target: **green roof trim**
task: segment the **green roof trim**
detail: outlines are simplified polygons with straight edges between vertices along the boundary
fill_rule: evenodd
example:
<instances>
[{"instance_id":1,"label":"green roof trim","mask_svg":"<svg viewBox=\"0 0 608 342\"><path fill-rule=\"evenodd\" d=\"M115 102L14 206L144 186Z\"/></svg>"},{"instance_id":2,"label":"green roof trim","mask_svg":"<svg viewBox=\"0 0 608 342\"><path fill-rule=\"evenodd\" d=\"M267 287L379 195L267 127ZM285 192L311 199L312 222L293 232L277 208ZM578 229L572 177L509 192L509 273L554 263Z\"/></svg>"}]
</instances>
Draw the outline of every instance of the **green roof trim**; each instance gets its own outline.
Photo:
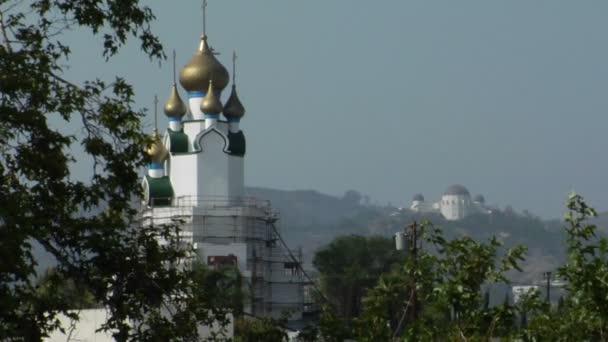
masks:
<instances>
[{"instance_id":1,"label":"green roof trim","mask_svg":"<svg viewBox=\"0 0 608 342\"><path fill-rule=\"evenodd\" d=\"M240 131L236 133L229 132L228 136L229 140L229 148L230 154L238 156L244 156L246 151L246 142L245 137L242 131Z\"/></svg>"},{"instance_id":2,"label":"green roof trim","mask_svg":"<svg viewBox=\"0 0 608 342\"><path fill-rule=\"evenodd\" d=\"M188 152L188 137L183 131L175 131L168 129L169 136L170 142L170 153L183 153Z\"/></svg>"},{"instance_id":3,"label":"green roof trim","mask_svg":"<svg viewBox=\"0 0 608 342\"><path fill-rule=\"evenodd\" d=\"M171 200L174 195L171 183L169 177L165 176L158 178L153 178L146 174L147 185L148 183L149 205L158 206L166 206L171 204Z\"/></svg>"}]
</instances>

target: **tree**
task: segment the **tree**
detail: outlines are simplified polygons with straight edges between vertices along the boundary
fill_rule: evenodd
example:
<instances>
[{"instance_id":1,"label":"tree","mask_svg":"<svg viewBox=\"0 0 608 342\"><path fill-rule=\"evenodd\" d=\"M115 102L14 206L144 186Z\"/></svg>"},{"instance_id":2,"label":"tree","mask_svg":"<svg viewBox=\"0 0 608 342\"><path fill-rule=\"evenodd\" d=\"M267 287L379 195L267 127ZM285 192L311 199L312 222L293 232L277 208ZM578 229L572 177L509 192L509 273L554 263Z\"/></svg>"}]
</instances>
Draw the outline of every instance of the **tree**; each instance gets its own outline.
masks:
<instances>
[{"instance_id":1,"label":"tree","mask_svg":"<svg viewBox=\"0 0 608 342\"><path fill-rule=\"evenodd\" d=\"M486 305L484 296L481 290L484 284L495 282L506 282L505 272L518 268L525 249L521 247L513 248L500 257L497 249L501 246L495 238L480 244L467 236L451 240L444 239L441 230L428 223L420 226L419 234L426 247L417 253L417 258L408 258L402 266L382 275L377 286L370 290L364 300L363 312L357 321L357 339L363 341L391 340L400 335L406 340L456 340L485 339L508 334L513 322L514 308L508 305L490 307Z\"/></svg>"},{"instance_id":2,"label":"tree","mask_svg":"<svg viewBox=\"0 0 608 342\"><path fill-rule=\"evenodd\" d=\"M285 318L277 320L267 317L258 318L252 317L240 317L235 324L235 342L281 342L287 340L287 336L284 327L287 321Z\"/></svg>"},{"instance_id":3,"label":"tree","mask_svg":"<svg viewBox=\"0 0 608 342\"><path fill-rule=\"evenodd\" d=\"M489 292L481 292L485 284L508 282L506 272L519 269L525 250L524 246L517 246L502 253L500 244L494 237L482 243L465 236L447 241L439 229L428 223L422 225L418 235L424 242L425 248L419 251L416 260L409 258L401 266L381 275L377 285L368 290L362 301L363 307L359 316L355 320L354 329L345 335L334 315L323 315L319 327L331 326L321 334L325 340L342 340L346 335L360 341L429 340L486 341L499 338L528 341L608 341L608 284L608 238L598 235L596 226L588 221L596 215L595 210L587 205L581 196L573 194L569 198L567 205L569 212L566 216L566 237L567 261L558 271L558 276L566 285L567 293L554 308L536 290L521 294L515 304L506 292L502 305L489 306ZM414 297L421 301L417 306Z\"/></svg>"},{"instance_id":4,"label":"tree","mask_svg":"<svg viewBox=\"0 0 608 342\"><path fill-rule=\"evenodd\" d=\"M187 262L188 253L179 246L177 225L144 226L139 223L137 211L130 206L140 195L138 170L148 161L141 151L150 141L142 131L141 120L144 113L132 109L134 90L123 78L84 80L68 79L63 73L72 49L63 39L65 32L87 29L103 40L103 56L109 61L128 40L137 39L145 56L159 61L165 58L160 41L149 29L154 16L151 10L137 1L105 0L95 1L73 0L1 0L0 5L0 185L0 329L0 339L22 338L29 341L39 340L58 327L57 313L74 314L57 293L37 290L35 286L36 261L32 254L32 244L38 244L55 259L57 277L73 280L90 290L94 300L108 309L109 317L103 328L112 330L118 341L188 338L196 335L196 323L223 319L225 311L198 289L194 270L175 266ZM77 158L71 152L74 145L82 145L85 154L93 160L88 183L70 178L70 165ZM66 135L50 125L51 118L60 122L78 121L82 123L82 135ZM159 245L162 238L167 244Z\"/></svg>"},{"instance_id":5,"label":"tree","mask_svg":"<svg viewBox=\"0 0 608 342\"><path fill-rule=\"evenodd\" d=\"M558 269L558 277L565 282L567 295L560 299L556 309L542 308L532 311L535 315L529 322L528 336L535 338L541 337L556 341L586 340L599 341L608 341L608 296L608 239L602 236L598 236L597 227L588 220L598 215L593 208L588 206L582 197L576 194L570 194L567 204L569 212L565 218L567 224L566 229L567 237L566 241L567 255L567 263Z\"/></svg>"},{"instance_id":6,"label":"tree","mask_svg":"<svg viewBox=\"0 0 608 342\"><path fill-rule=\"evenodd\" d=\"M325 247L319 250L315 255L313 263L320 274L320 282L324 293L336 308L338 315L347 321L359 315L361 307L361 300L367 289L373 287L382 273L388 272L393 265L404 260L403 253L396 251L393 240L378 236L366 237L354 235L338 237Z\"/></svg>"},{"instance_id":7,"label":"tree","mask_svg":"<svg viewBox=\"0 0 608 342\"><path fill-rule=\"evenodd\" d=\"M73 279L67 279L59 275L53 267L46 270L46 271L36 284L37 292L41 293L41 297L49 298L52 294L57 297L69 307L75 310L94 308L98 308L100 304L95 301L91 291L84 286Z\"/></svg>"}]
</instances>

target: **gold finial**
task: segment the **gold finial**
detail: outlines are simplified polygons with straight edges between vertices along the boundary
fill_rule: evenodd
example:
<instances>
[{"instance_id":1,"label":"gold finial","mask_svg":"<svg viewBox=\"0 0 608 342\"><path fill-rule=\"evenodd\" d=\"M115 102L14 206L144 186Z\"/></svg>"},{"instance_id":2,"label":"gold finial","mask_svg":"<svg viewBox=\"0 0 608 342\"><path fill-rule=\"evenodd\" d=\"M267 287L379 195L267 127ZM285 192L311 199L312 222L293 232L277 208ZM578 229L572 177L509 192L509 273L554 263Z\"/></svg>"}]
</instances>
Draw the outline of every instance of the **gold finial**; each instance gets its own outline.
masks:
<instances>
[{"instance_id":1,"label":"gold finial","mask_svg":"<svg viewBox=\"0 0 608 342\"><path fill-rule=\"evenodd\" d=\"M200 107L202 112L209 115L218 114L222 112L223 108L221 103L218 97L216 96L213 85L213 80L210 80L208 89L207 93L202 102Z\"/></svg>"},{"instance_id":2,"label":"gold finial","mask_svg":"<svg viewBox=\"0 0 608 342\"><path fill-rule=\"evenodd\" d=\"M176 51L177 50L173 49L172 57L173 67L173 83L175 86L176 82Z\"/></svg>"},{"instance_id":3,"label":"gold finial","mask_svg":"<svg viewBox=\"0 0 608 342\"><path fill-rule=\"evenodd\" d=\"M164 109L165 114L169 117L178 118L182 118L186 114L187 110L186 106L179 95L176 83L176 53L173 49L173 83L171 91L169 98L166 103Z\"/></svg>"},{"instance_id":4,"label":"gold finial","mask_svg":"<svg viewBox=\"0 0 608 342\"><path fill-rule=\"evenodd\" d=\"M155 122L155 126L152 135L152 141L147 147L146 152L150 158L153 163L161 163L165 161L168 155L168 152L161 140L158 133L157 124L157 117L158 97L156 94L154 97L154 106Z\"/></svg>"},{"instance_id":5,"label":"gold finial","mask_svg":"<svg viewBox=\"0 0 608 342\"><path fill-rule=\"evenodd\" d=\"M157 110L158 106L158 98L157 94L155 94L154 99L154 130L156 133L158 126L157 122L158 120Z\"/></svg>"},{"instance_id":6,"label":"gold finial","mask_svg":"<svg viewBox=\"0 0 608 342\"><path fill-rule=\"evenodd\" d=\"M236 63L237 55L235 50L233 53L233 78L232 91L229 98L225 104L223 112L224 116L228 119L239 119L243 117L245 113L245 109L240 100L237 93L236 88Z\"/></svg>"},{"instance_id":7,"label":"gold finial","mask_svg":"<svg viewBox=\"0 0 608 342\"><path fill-rule=\"evenodd\" d=\"M203 22L202 20L203 26L203 34L205 37L206 33L206 14L207 0L203 0L202 3L202 8Z\"/></svg>"},{"instance_id":8,"label":"gold finial","mask_svg":"<svg viewBox=\"0 0 608 342\"><path fill-rule=\"evenodd\" d=\"M232 82L234 86L236 83L236 65L237 55L235 50L233 51L232 62L233 62L232 69L233 69L232 76Z\"/></svg>"}]
</instances>

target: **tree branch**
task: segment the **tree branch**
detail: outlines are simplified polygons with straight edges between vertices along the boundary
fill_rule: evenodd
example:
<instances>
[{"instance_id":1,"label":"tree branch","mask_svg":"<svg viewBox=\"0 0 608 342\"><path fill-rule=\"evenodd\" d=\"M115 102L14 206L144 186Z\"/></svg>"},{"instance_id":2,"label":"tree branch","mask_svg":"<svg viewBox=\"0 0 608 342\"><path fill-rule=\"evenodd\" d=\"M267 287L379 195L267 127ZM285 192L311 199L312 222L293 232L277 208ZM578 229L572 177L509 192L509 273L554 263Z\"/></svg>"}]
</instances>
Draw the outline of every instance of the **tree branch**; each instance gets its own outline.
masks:
<instances>
[{"instance_id":1,"label":"tree branch","mask_svg":"<svg viewBox=\"0 0 608 342\"><path fill-rule=\"evenodd\" d=\"M0 29L2 33L3 41L4 39L4 44L9 52L12 53L13 51L8 36L4 22L4 12L2 11L0 11Z\"/></svg>"}]
</instances>

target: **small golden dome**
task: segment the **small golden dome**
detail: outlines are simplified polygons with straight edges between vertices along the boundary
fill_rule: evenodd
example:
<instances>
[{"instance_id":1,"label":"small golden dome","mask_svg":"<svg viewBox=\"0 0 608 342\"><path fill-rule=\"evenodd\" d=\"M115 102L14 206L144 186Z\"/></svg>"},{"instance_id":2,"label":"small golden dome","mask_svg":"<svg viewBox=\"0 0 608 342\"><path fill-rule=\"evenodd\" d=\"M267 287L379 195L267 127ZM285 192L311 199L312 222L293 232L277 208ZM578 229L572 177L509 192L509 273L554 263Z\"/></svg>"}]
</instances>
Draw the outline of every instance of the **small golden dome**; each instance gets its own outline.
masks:
<instances>
[{"instance_id":1,"label":"small golden dome","mask_svg":"<svg viewBox=\"0 0 608 342\"><path fill-rule=\"evenodd\" d=\"M238 97L236 89L236 85L232 84L232 91L229 98L226 103L224 107L223 112L224 116L229 119L233 118L235 119L239 119L243 117L245 113L245 109Z\"/></svg>"},{"instance_id":2,"label":"small golden dome","mask_svg":"<svg viewBox=\"0 0 608 342\"><path fill-rule=\"evenodd\" d=\"M207 93L202 102L200 107L202 112L205 114L211 114L209 115L218 114L222 113L223 108L218 96L216 96L213 85L214 82L210 79Z\"/></svg>"},{"instance_id":3,"label":"small golden dome","mask_svg":"<svg viewBox=\"0 0 608 342\"><path fill-rule=\"evenodd\" d=\"M175 82L172 87L171 93L165 105L164 110L165 114L169 117L180 118L184 116L187 112L187 108L179 95Z\"/></svg>"},{"instance_id":4,"label":"small golden dome","mask_svg":"<svg viewBox=\"0 0 608 342\"><path fill-rule=\"evenodd\" d=\"M152 135L152 142L147 146L146 152L150 158L153 163L160 163L164 162L167 158L169 153L166 148L162 142L160 137L156 129L155 129Z\"/></svg>"},{"instance_id":5,"label":"small golden dome","mask_svg":"<svg viewBox=\"0 0 608 342\"><path fill-rule=\"evenodd\" d=\"M187 65L180 71L180 84L189 92L204 91L212 77L214 81L214 89L219 92L226 87L229 81L229 75L227 70L215 57L211 49L207 43L207 35L202 35L201 42L199 49L194 55Z\"/></svg>"}]
</instances>

